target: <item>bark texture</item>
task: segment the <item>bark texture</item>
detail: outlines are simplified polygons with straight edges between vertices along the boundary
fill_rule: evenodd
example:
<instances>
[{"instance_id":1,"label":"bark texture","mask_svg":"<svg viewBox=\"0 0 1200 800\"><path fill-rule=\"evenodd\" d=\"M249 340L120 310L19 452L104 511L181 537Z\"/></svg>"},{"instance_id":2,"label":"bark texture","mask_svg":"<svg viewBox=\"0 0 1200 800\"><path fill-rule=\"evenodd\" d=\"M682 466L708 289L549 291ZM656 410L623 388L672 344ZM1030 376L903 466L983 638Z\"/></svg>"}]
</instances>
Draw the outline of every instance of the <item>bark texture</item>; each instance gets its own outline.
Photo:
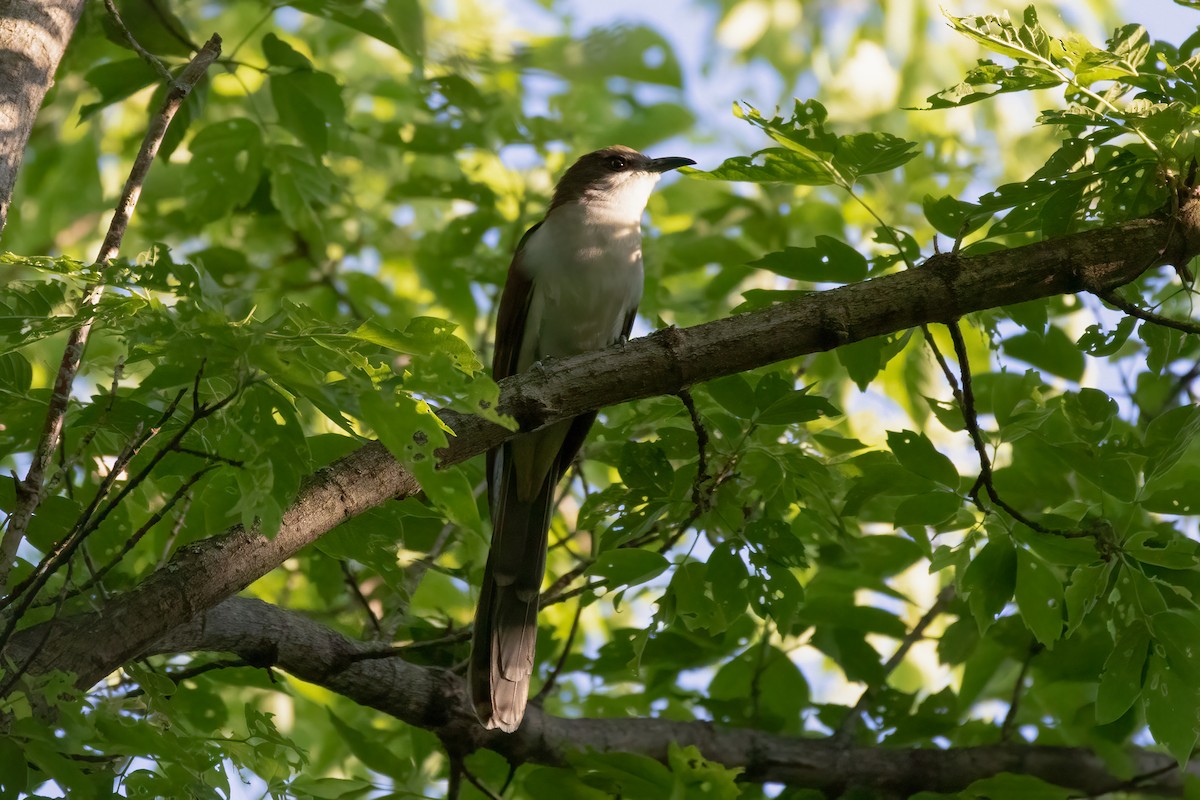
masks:
<instances>
[{"instance_id":1,"label":"bark texture","mask_svg":"<svg viewBox=\"0 0 1200 800\"><path fill-rule=\"evenodd\" d=\"M669 328L621 346L557 361L502 381L500 410L517 418L525 432L619 402L675 392L696 383L925 324L952 320L970 312L1066 293L1111 290L1132 281L1154 265L1186 263L1192 255L1181 226L1163 219L1147 218L1013 249L970 257L937 255L923 266L686 329ZM282 520L281 530L273 539L239 526L178 550L168 564L128 592L113 597L99 611L58 620L23 632L17 642L43 642L31 667L34 672L58 669L78 674L78 684L86 688L141 652L161 636L249 585L344 520L392 499L411 496L421 489L415 477L375 441L310 476ZM457 434L441 453L443 466L460 463L516 435L478 417L444 411L441 416Z\"/></svg>"},{"instance_id":2,"label":"bark texture","mask_svg":"<svg viewBox=\"0 0 1200 800\"><path fill-rule=\"evenodd\" d=\"M745 781L774 782L815 789L835 798L853 789L869 789L874 797L907 797L921 791L956 793L978 780L1004 772L1028 775L1093 796L1124 790L1167 795L1182 795L1184 771L1173 768L1175 760L1166 754L1137 750L1128 753L1134 779L1116 777L1102 758L1088 749L1015 743L944 750L847 746L830 739L802 739L743 729L720 728L704 721L686 722L658 719L568 719L554 716L531 704L521 727L512 735L483 729L475 719L464 680L444 670L412 665L399 657L362 659L380 646L355 642L310 619L255 599L233 597L168 634L151 649L154 654L206 650L235 653L255 666L276 666L306 681L320 685L365 705L437 734L448 747L462 754L487 747L514 762L566 766L570 751L631 752L666 761L669 744L694 745L708 758L729 767L743 767ZM1200 777L1200 764L1191 764L1186 772Z\"/></svg>"},{"instance_id":3,"label":"bark texture","mask_svg":"<svg viewBox=\"0 0 1200 800\"><path fill-rule=\"evenodd\" d=\"M25 147L44 97L53 82L53 77L82 12L84 0L0 0L0 235L4 229L17 174Z\"/></svg>"}]
</instances>

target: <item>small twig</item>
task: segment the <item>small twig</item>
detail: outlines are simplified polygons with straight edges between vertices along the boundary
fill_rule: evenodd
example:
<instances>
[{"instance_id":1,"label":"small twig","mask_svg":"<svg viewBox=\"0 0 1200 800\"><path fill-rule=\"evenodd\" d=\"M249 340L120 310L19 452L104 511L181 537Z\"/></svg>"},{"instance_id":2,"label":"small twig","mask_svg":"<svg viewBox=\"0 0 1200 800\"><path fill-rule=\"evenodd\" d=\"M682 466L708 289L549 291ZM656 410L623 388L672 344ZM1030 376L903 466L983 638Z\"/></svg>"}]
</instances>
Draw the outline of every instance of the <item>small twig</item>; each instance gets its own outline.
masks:
<instances>
[{"instance_id":1,"label":"small twig","mask_svg":"<svg viewBox=\"0 0 1200 800\"><path fill-rule=\"evenodd\" d=\"M197 449L181 446L177 446L173 452L190 455L207 460L223 463L234 467L241 468L244 466L244 461L227 457Z\"/></svg>"},{"instance_id":2,"label":"small twig","mask_svg":"<svg viewBox=\"0 0 1200 800\"><path fill-rule=\"evenodd\" d=\"M913 646L924 637L925 630L944 610L954 597L954 590L952 586L947 586L940 591L935 601L904 638L897 649L884 665L879 682L864 689L857 702L844 719L834 737L838 741L844 743L851 738L870 702L874 698L890 676L901 664Z\"/></svg>"},{"instance_id":3,"label":"small twig","mask_svg":"<svg viewBox=\"0 0 1200 800\"><path fill-rule=\"evenodd\" d=\"M262 665L252 664L242 659L222 659L195 666L171 673L165 673L167 677L177 684L185 680L194 678L206 673L220 669L247 667L259 669ZM143 687L139 686L122 695L126 699L135 698L145 693Z\"/></svg>"},{"instance_id":4,"label":"small twig","mask_svg":"<svg viewBox=\"0 0 1200 800\"><path fill-rule=\"evenodd\" d=\"M501 800L500 796L493 792L488 788L466 767L465 763L460 763L460 769L470 783L485 796L489 800Z\"/></svg>"},{"instance_id":5,"label":"small twig","mask_svg":"<svg viewBox=\"0 0 1200 800\"><path fill-rule=\"evenodd\" d=\"M93 515L97 500L106 493L111 482L102 485L92 503L64 540L47 556L21 585L8 596L0 599L0 609L9 605L18 597L22 598L18 607L8 619L0 635L0 651L6 645L22 615L30 608L37 594L50 578L64 563L68 563L76 550L88 536L95 532L113 510L148 477L162 459L176 448L194 425L203 419L218 412L240 395L242 388L240 384L231 394L214 403L202 403L194 398L194 412L170 441L151 457L148 462L97 514ZM160 420L160 424L128 449L135 452L166 423L185 392L181 391ZM111 478L120 471L114 468L107 477ZM196 390L200 381L197 377Z\"/></svg>"},{"instance_id":6,"label":"small twig","mask_svg":"<svg viewBox=\"0 0 1200 800\"><path fill-rule=\"evenodd\" d=\"M185 523L193 499L193 495L189 493L184 499L174 524L164 544L163 549L157 568L161 569L166 565L175 542Z\"/></svg>"},{"instance_id":7,"label":"small twig","mask_svg":"<svg viewBox=\"0 0 1200 800\"><path fill-rule=\"evenodd\" d=\"M19 485L15 507L0 542L0 592L4 591L19 546L26 534L29 523L42 498L46 469L61 437L73 383L78 371L95 317L90 313L99 303L104 285L101 279L93 284L81 302L80 311L85 318L70 332L55 379L41 436L25 478ZM189 93L220 53L221 39L215 33L173 84L147 131L126 183L94 265L102 274L118 253L146 177L172 120Z\"/></svg>"},{"instance_id":8,"label":"small twig","mask_svg":"<svg viewBox=\"0 0 1200 800\"><path fill-rule=\"evenodd\" d=\"M338 560L343 575L344 581L357 601L365 611L376 639L382 638L382 631L379 618L371 607L370 602L363 592L350 566L346 560Z\"/></svg>"},{"instance_id":9,"label":"small twig","mask_svg":"<svg viewBox=\"0 0 1200 800\"><path fill-rule=\"evenodd\" d=\"M536 695L529 701L536 705L542 703L547 695L552 691L563 669L572 647L578 628L583 609L582 602L577 607L565 642L560 656L547 680Z\"/></svg>"},{"instance_id":10,"label":"small twig","mask_svg":"<svg viewBox=\"0 0 1200 800\"><path fill-rule=\"evenodd\" d=\"M136 39L126 25L112 0L104 0L104 4L114 24L134 51L157 72L161 80L169 85L175 80L170 72L160 59L145 49Z\"/></svg>"},{"instance_id":11,"label":"small twig","mask_svg":"<svg viewBox=\"0 0 1200 800\"><path fill-rule=\"evenodd\" d=\"M977 483L983 487L992 503L1003 510L1017 522L1037 532L1069 538L1079 538L1091 536L1088 532L1049 528L1027 517L1000 497L994 485L992 467L983 436L979 426L966 345L958 321L946 323L954 345L956 359L958 360L962 384L961 403L964 421L980 461L980 475ZM972 496L978 504L977 495Z\"/></svg>"},{"instance_id":12,"label":"small twig","mask_svg":"<svg viewBox=\"0 0 1200 800\"><path fill-rule=\"evenodd\" d=\"M951 388L952 396L962 405L962 393L957 379L953 371L950 367L945 357L937 346L928 325L924 324L920 326L926 341L934 355L947 381Z\"/></svg>"},{"instance_id":13,"label":"small twig","mask_svg":"<svg viewBox=\"0 0 1200 800\"><path fill-rule=\"evenodd\" d=\"M702 420L698 412L693 398L689 390L685 388L677 393L689 414L695 434L698 454L697 473L692 485L692 501L698 508L706 505L703 499L702 488L704 484L710 477L707 472L707 448L709 441L709 437Z\"/></svg>"},{"instance_id":14,"label":"small twig","mask_svg":"<svg viewBox=\"0 0 1200 800\"><path fill-rule=\"evenodd\" d=\"M154 513L127 539L120 552L116 555L84 584L69 594L73 596L100 584L103 579L140 541L160 521L166 516L177 503L187 495L199 480L214 469L216 465L209 465L191 475L176 491L161 508Z\"/></svg>"},{"instance_id":15,"label":"small twig","mask_svg":"<svg viewBox=\"0 0 1200 800\"><path fill-rule=\"evenodd\" d=\"M1125 299L1112 290L1097 293L1097 296L1105 302L1121 310L1127 314L1149 323L1158 325L1190 334L1200 334L1200 323L1189 321L1177 320L1148 311Z\"/></svg>"},{"instance_id":16,"label":"small twig","mask_svg":"<svg viewBox=\"0 0 1200 800\"><path fill-rule=\"evenodd\" d=\"M1009 742L1014 726L1024 688L1024 684L1033 658L1045 648L1036 642L1031 645L1014 684L1009 708L1001 725L1000 738L1001 742Z\"/></svg>"},{"instance_id":17,"label":"small twig","mask_svg":"<svg viewBox=\"0 0 1200 800\"><path fill-rule=\"evenodd\" d=\"M114 406L120 381L123 375L125 363L124 356L120 356L115 364L108 399L98 421L85 432L74 449L74 454L70 457L60 461L59 469L47 480L43 488L43 493L48 493L56 488L59 482L67 478L69 470L79 461L99 431L102 423L106 422ZM69 494L73 489L73 484L68 479L64 485ZM60 452L65 451L65 437L61 437L60 442Z\"/></svg>"},{"instance_id":18,"label":"small twig","mask_svg":"<svg viewBox=\"0 0 1200 800\"><path fill-rule=\"evenodd\" d=\"M16 684L38 657L48 641L54 626L50 624L43 624L45 631L22 665L18 668L9 660L10 668L14 670L0 687L0 698L5 698ZM49 622L57 621L66 598L66 590L70 583L72 575L73 565L68 563L62 589L61 588L52 614ZM4 649L0 647L0 653Z\"/></svg>"}]
</instances>

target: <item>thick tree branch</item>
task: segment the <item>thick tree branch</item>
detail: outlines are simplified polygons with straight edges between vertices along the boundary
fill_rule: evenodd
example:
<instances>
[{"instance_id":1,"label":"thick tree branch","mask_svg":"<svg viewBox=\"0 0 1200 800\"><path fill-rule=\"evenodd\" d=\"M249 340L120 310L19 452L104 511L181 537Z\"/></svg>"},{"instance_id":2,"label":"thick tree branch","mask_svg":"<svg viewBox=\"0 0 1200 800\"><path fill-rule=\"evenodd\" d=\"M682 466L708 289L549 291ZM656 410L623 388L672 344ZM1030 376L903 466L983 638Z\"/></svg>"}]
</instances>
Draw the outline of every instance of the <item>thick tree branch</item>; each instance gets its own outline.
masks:
<instances>
[{"instance_id":1,"label":"thick tree branch","mask_svg":"<svg viewBox=\"0 0 1200 800\"><path fill-rule=\"evenodd\" d=\"M948 321L979 310L1077 291L1101 292L1129 283L1153 265L1184 263L1193 255L1181 226L1158 218L1146 218L1009 250L975 256L937 255L920 267L687 329L667 329L620 347L565 359L502 381L501 411L515 416L527 431L597 408L639 398L678 392L686 386L779 361L930 323ZM279 533L270 539L239 527L180 549L168 564L131 591L111 599L101 611L57 621L34 670L59 669L77 673L79 685L88 686L145 649L165 633L239 591L344 520L396 497L406 497L420 490L417 480L375 441L311 476L285 515ZM441 416L457 434L440 454L444 465L457 464L514 436L512 432L476 417L444 411ZM1148 264L1146 253L1162 254Z\"/></svg>"},{"instance_id":2,"label":"thick tree branch","mask_svg":"<svg viewBox=\"0 0 1200 800\"><path fill-rule=\"evenodd\" d=\"M800 739L744 729L721 728L704 721L685 722L660 719L569 719L552 716L531 704L522 727L513 735L484 730L476 720L462 680L449 671L413 665L399 658L365 659L355 657L379 646L354 641L304 616L254 599L233 597L171 632L152 647L153 654L203 650L235 653L256 666L276 666L303 680L317 684L418 727L432 731L462 754L486 747L513 761L565 766L568 750L622 751L642 754L665 762L669 744L696 745L706 757L730 767L743 767L745 780L812 788L836 795L855 788L869 789L883 796L905 797L918 791L955 792L978 780L1004 771L1031 775L1093 796L1129 786L1129 782L1112 774L1101 757L1084 748L1008 744L947 750L843 746L830 739ZM1134 749L1128 766L1138 775L1155 775L1136 786L1143 793L1182 795L1182 776L1169 755ZM1200 777L1200 765L1192 765L1189 772Z\"/></svg>"},{"instance_id":3,"label":"thick tree branch","mask_svg":"<svg viewBox=\"0 0 1200 800\"><path fill-rule=\"evenodd\" d=\"M25 0L0 0L0 234L4 230L17 174L25 147L44 97L51 85L60 60L79 20L84 4L83 0L48 0L44 2Z\"/></svg>"}]
</instances>

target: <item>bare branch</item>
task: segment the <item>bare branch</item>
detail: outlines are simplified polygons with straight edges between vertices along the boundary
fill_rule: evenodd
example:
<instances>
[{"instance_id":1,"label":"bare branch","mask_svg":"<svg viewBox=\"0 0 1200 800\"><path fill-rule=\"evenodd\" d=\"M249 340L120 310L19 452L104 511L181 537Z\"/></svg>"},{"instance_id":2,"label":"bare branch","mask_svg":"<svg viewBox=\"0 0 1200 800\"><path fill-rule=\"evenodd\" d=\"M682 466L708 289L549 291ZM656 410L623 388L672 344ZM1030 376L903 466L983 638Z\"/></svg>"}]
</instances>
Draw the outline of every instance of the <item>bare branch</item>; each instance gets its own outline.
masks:
<instances>
[{"instance_id":1,"label":"bare branch","mask_svg":"<svg viewBox=\"0 0 1200 800\"><path fill-rule=\"evenodd\" d=\"M884 665L882 674L878 683L867 687L843 721L834 738L845 742L851 738L869 704L886 682L889 676L897 669L913 646L923 638L925 630L945 609L952 600L955 593L952 586L947 586L940 591L935 601L902 641L899 647Z\"/></svg>"},{"instance_id":2,"label":"bare branch","mask_svg":"<svg viewBox=\"0 0 1200 800\"><path fill-rule=\"evenodd\" d=\"M1024 773L1084 794L1100 794L1128 787L1128 781L1111 773L1104 758L1085 748L1011 744L943 749L854 747L828 739L794 738L751 729L729 729L704 721L684 721L655 718L616 719L560 718L531 705L521 728L513 734L485 730L475 718L463 680L446 670L419 666L397 659L354 659L376 645L355 641L303 616L254 599L235 596L166 635L151 648L154 653L202 651L232 652L261 667L263 654L270 654L275 667L437 735L451 753L466 754L486 747L513 762L565 766L570 751L631 752L666 762L669 745L696 746L706 758L746 770L741 778L754 783L777 782L839 795L857 787L885 796L907 796L917 791L957 792L979 779L1005 772ZM1139 776L1137 788L1143 792L1181 796L1185 775L1200 776L1200 763L1178 770L1169 754L1133 749L1127 752L1129 770Z\"/></svg>"},{"instance_id":3,"label":"bare branch","mask_svg":"<svg viewBox=\"0 0 1200 800\"><path fill-rule=\"evenodd\" d=\"M965 343L958 321L946 323L954 344L955 354L958 360L962 385L960 400L965 423L980 461L980 475L971 494L978 504L977 491L983 487L992 502L1007 513L1012 519L1039 533L1056 535L1066 538L1080 538L1094 536L1091 530L1074 530L1052 529L1029 518L1002 498L995 488L991 462L979 424L974 398L970 367Z\"/></svg>"},{"instance_id":4,"label":"bare branch","mask_svg":"<svg viewBox=\"0 0 1200 800\"><path fill-rule=\"evenodd\" d=\"M1149 323L1177 330L1185 333L1194 334L1200 333L1200 322L1177 320L1148 311L1121 297L1116 291L1111 290L1096 293L1103 301L1125 312L1125 313Z\"/></svg>"}]
</instances>

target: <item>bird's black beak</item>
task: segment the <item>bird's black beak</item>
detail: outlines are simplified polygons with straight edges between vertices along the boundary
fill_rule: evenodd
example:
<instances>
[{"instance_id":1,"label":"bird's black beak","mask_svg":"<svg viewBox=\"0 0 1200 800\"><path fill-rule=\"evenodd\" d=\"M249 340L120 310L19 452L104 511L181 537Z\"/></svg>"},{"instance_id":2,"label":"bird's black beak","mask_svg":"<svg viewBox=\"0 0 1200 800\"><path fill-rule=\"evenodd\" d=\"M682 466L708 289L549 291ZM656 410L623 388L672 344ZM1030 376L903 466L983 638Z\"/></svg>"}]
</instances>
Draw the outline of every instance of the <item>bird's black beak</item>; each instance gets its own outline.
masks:
<instances>
[{"instance_id":1,"label":"bird's black beak","mask_svg":"<svg viewBox=\"0 0 1200 800\"><path fill-rule=\"evenodd\" d=\"M697 164L694 160L684 157L665 157L659 158L651 159L648 166L648 171L658 173L662 173L682 167Z\"/></svg>"}]
</instances>

